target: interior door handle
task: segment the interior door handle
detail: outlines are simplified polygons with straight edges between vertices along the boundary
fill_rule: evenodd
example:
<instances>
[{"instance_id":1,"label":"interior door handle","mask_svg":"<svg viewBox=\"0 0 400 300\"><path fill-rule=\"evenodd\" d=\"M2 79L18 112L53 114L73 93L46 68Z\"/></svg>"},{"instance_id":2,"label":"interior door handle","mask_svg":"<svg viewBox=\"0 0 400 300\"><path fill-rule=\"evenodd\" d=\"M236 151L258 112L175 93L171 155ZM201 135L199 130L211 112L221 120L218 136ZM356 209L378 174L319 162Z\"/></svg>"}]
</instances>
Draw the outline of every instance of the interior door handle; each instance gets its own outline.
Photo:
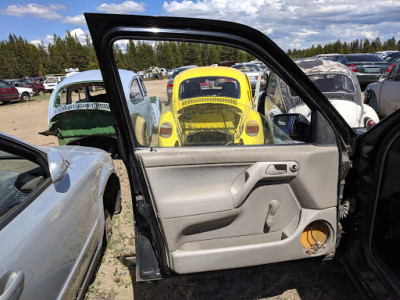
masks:
<instances>
[{"instance_id":1,"label":"interior door handle","mask_svg":"<svg viewBox=\"0 0 400 300\"><path fill-rule=\"evenodd\" d=\"M288 180L292 179L298 175L298 169L299 171L298 163L294 161L289 161L285 162L258 162L254 164L244 171L234 182L231 187L231 193L233 197L233 206L234 208L238 207L242 204L256 184L260 181L277 180Z\"/></svg>"},{"instance_id":2,"label":"interior door handle","mask_svg":"<svg viewBox=\"0 0 400 300\"><path fill-rule=\"evenodd\" d=\"M23 272L20 271L16 272L8 271L10 272L5 273L1 279L0 280L0 300L18 300L20 297L22 293L24 286L24 276Z\"/></svg>"}]
</instances>

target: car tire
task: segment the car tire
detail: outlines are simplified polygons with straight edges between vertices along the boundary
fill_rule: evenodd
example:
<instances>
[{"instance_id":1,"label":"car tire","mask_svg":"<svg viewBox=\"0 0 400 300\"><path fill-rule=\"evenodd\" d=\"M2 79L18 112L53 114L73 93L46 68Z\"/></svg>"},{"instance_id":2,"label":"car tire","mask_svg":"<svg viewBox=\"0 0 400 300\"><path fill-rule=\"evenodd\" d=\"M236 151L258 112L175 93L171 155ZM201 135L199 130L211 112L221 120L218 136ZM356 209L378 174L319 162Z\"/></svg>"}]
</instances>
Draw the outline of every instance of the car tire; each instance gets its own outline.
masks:
<instances>
[{"instance_id":1,"label":"car tire","mask_svg":"<svg viewBox=\"0 0 400 300\"><path fill-rule=\"evenodd\" d=\"M107 242L111 239L112 235L112 223L111 216L107 208L104 209L105 227L105 233L104 231L105 238L105 242Z\"/></svg>"},{"instance_id":2,"label":"car tire","mask_svg":"<svg viewBox=\"0 0 400 300\"><path fill-rule=\"evenodd\" d=\"M41 89L38 91L38 95L41 96L44 94L44 90Z\"/></svg>"},{"instance_id":3,"label":"car tire","mask_svg":"<svg viewBox=\"0 0 400 300\"><path fill-rule=\"evenodd\" d=\"M22 93L21 98L20 96L20 101L23 102L29 101L30 99L30 95L27 93Z\"/></svg>"}]
</instances>

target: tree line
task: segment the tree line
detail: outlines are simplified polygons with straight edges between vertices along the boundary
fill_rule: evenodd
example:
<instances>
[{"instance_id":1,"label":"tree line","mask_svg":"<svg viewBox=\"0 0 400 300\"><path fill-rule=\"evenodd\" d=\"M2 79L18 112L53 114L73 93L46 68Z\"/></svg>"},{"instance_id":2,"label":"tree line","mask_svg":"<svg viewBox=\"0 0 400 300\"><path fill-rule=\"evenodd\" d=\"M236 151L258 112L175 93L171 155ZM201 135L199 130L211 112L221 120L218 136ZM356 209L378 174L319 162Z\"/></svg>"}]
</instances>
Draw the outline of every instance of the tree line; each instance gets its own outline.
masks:
<instances>
[{"instance_id":1,"label":"tree line","mask_svg":"<svg viewBox=\"0 0 400 300\"><path fill-rule=\"evenodd\" d=\"M116 62L119 68L127 69L137 71L149 69L150 66L156 66L170 69L186 65L193 65L204 66L218 63L224 61L229 61L242 62L254 60L254 56L235 48L217 45L183 42L157 42L153 45L140 41L135 44L131 39L127 45L125 54L118 45L114 45L114 53Z\"/></svg>"},{"instance_id":2,"label":"tree line","mask_svg":"<svg viewBox=\"0 0 400 300\"><path fill-rule=\"evenodd\" d=\"M78 38L67 31L64 38L54 35L51 43L46 47L42 43L37 46L30 43L25 39L10 33L8 40L0 41L0 78L16 78L40 76L56 73L64 73L66 68L77 68L81 71L99 68L97 59L93 45L89 36L86 36L85 44L81 44ZM170 69L186 65L209 65L223 61L232 60L238 62L253 60L253 56L243 51L229 47L215 45L181 42L156 42L152 44L142 41L134 42L130 40L126 45L126 49L122 49L116 42L113 48L116 62L119 68L131 70L136 72L149 69L151 65Z\"/></svg>"},{"instance_id":3,"label":"tree line","mask_svg":"<svg viewBox=\"0 0 400 300\"><path fill-rule=\"evenodd\" d=\"M374 52L392 50L396 50L400 51L400 40L396 42L396 39L393 37L383 42L382 43L379 37L371 41L368 39L357 39L351 42L341 42L339 38L336 42L325 44L323 47L321 44L313 45L309 48L303 49L292 49L287 50L287 55L293 58L298 58L311 57L318 54L336 53L340 54L361 53L370 53Z\"/></svg>"},{"instance_id":4,"label":"tree line","mask_svg":"<svg viewBox=\"0 0 400 300\"><path fill-rule=\"evenodd\" d=\"M63 39L55 34L51 43L46 47L42 43L37 46L30 43L25 39L10 33L8 39L0 42L0 78L16 78L40 76L51 73L63 73L68 68L77 68L81 71L99 68L97 59L93 45L89 36L87 34L85 43L81 43L78 38L67 31ZM148 42L140 41L134 42L130 40L124 49L115 44L113 50L118 67L135 71L147 70L151 65L170 69L186 65L195 65L204 66L226 61L244 62L254 60L253 56L241 50L225 46L184 42L156 42L152 44ZM371 41L367 39L355 40L351 42L342 42L338 40L333 43L329 43L323 46L319 44L306 49L290 49L286 52L291 58L309 57L317 54L332 53L366 53L387 50L400 50L400 43L394 37L383 42L378 38Z\"/></svg>"}]
</instances>

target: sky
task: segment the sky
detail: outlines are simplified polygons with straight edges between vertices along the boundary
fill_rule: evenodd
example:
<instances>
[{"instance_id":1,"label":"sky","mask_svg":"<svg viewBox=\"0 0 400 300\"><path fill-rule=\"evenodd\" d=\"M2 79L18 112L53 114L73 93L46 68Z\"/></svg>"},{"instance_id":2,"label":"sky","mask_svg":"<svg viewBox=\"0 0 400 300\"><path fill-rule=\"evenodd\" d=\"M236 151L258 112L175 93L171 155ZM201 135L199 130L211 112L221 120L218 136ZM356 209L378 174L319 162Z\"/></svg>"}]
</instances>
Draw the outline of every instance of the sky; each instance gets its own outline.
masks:
<instances>
[{"instance_id":1,"label":"sky","mask_svg":"<svg viewBox=\"0 0 400 300\"><path fill-rule=\"evenodd\" d=\"M180 0L127 1L107 0L74 0L64 1L50 0L24 1L0 0L0 40L7 40L10 33L21 36L34 44L42 43L47 44L52 41L54 33L63 37L67 29L84 43L85 35L88 31L83 14L84 12L176 16L203 18L231 21L248 25L259 30L268 36L284 50L296 48L300 49L319 44L323 45L339 39L343 42L367 38L371 40L378 37L383 41L394 36L396 40L400 40L400 0L358 0L354 1L346 0Z\"/></svg>"}]
</instances>

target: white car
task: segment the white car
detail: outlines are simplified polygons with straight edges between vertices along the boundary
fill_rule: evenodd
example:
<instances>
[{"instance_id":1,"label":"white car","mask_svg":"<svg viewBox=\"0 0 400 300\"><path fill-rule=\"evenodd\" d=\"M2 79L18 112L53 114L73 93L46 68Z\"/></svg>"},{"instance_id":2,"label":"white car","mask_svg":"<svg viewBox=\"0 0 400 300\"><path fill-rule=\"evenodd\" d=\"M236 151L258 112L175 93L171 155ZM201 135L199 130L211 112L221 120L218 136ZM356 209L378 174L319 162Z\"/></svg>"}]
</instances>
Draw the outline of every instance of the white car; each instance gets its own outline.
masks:
<instances>
[{"instance_id":1,"label":"white car","mask_svg":"<svg viewBox=\"0 0 400 300\"><path fill-rule=\"evenodd\" d=\"M46 91L49 92L53 90L59 82L61 82L64 78L65 80L65 76L58 76L54 77L50 77L46 78L46 79L43 84L45 88Z\"/></svg>"},{"instance_id":2,"label":"white car","mask_svg":"<svg viewBox=\"0 0 400 300\"><path fill-rule=\"evenodd\" d=\"M315 58L308 58L304 59L294 60L297 65L311 80L325 96L352 128L368 128L379 122L378 116L372 107L362 102L360 85L354 73L345 65L332 61ZM272 119L276 114L289 113L298 113L304 116L309 122L311 118L311 110L304 104L302 100L278 75L271 71L268 81L266 92L260 97L260 101L258 105L261 113L264 113Z\"/></svg>"},{"instance_id":3,"label":"white car","mask_svg":"<svg viewBox=\"0 0 400 300\"><path fill-rule=\"evenodd\" d=\"M45 135L57 135L60 145L76 145L96 147L117 155L118 149L115 130L109 107L109 94L106 92L100 70L91 70L74 74L68 77L55 87L51 95L48 110L48 118L49 130L41 133ZM124 70L119 70L123 85L127 106L136 131L141 137L141 144L150 145L153 131L157 129L160 116L160 101L155 97L149 97L143 81L135 72Z\"/></svg>"}]
</instances>

